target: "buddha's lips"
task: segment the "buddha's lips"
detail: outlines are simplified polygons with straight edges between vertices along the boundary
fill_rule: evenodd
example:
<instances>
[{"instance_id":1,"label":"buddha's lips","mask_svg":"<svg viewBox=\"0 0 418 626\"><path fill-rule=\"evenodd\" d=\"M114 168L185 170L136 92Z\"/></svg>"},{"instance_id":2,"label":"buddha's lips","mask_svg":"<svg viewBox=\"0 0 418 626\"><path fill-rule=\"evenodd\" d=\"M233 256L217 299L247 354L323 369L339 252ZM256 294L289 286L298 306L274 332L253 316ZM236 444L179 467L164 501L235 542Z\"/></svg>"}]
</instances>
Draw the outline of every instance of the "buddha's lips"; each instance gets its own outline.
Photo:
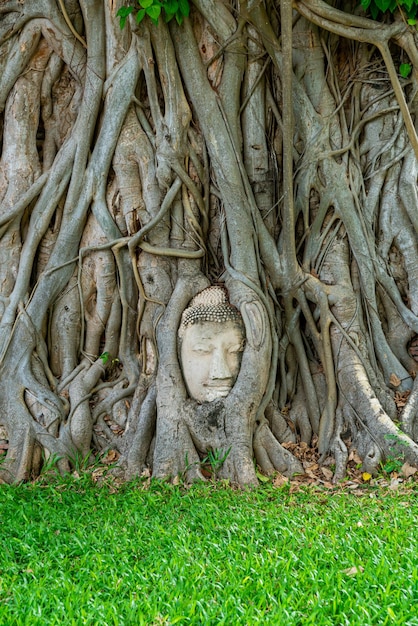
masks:
<instances>
[{"instance_id":1,"label":"buddha's lips","mask_svg":"<svg viewBox=\"0 0 418 626\"><path fill-rule=\"evenodd\" d=\"M209 383L204 385L206 388L213 389L224 390L228 389L229 391L232 387L232 384L219 384Z\"/></svg>"}]
</instances>

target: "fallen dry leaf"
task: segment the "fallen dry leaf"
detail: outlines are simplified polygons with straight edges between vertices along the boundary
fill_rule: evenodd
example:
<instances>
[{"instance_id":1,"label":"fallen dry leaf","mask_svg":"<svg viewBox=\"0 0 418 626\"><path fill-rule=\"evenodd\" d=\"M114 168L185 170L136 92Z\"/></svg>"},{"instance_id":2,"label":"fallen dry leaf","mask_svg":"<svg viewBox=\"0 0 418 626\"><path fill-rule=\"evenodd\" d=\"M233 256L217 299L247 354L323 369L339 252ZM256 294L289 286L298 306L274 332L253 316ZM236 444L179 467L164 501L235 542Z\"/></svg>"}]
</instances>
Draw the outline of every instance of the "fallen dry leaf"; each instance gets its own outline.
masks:
<instances>
[{"instance_id":1,"label":"fallen dry leaf","mask_svg":"<svg viewBox=\"0 0 418 626\"><path fill-rule=\"evenodd\" d=\"M412 476L418 472L418 468L409 464L408 462L405 462L402 467L401 470L402 475L406 478L408 478Z\"/></svg>"},{"instance_id":2,"label":"fallen dry leaf","mask_svg":"<svg viewBox=\"0 0 418 626\"><path fill-rule=\"evenodd\" d=\"M364 568L361 566L353 566L353 567L342 570L342 574L343 573L349 576L353 576L358 574L364 572Z\"/></svg>"},{"instance_id":3,"label":"fallen dry leaf","mask_svg":"<svg viewBox=\"0 0 418 626\"><path fill-rule=\"evenodd\" d=\"M357 464L360 464L362 461L358 454L356 449L354 448L352 448L349 454L348 461L352 461Z\"/></svg>"},{"instance_id":4,"label":"fallen dry leaf","mask_svg":"<svg viewBox=\"0 0 418 626\"><path fill-rule=\"evenodd\" d=\"M401 478L392 478L389 485L389 489L393 490L397 490L402 483L403 483L403 479Z\"/></svg>"},{"instance_id":5,"label":"fallen dry leaf","mask_svg":"<svg viewBox=\"0 0 418 626\"><path fill-rule=\"evenodd\" d=\"M105 471L106 471L104 467L99 467L92 472L92 477L95 482L96 482L104 475Z\"/></svg>"},{"instance_id":6,"label":"fallen dry leaf","mask_svg":"<svg viewBox=\"0 0 418 626\"><path fill-rule=\"evenodd\" d=\"M289 482L289 478L286 477L279 473L277 473L273 480L273 486L278 487L280 487Z\"/></svg>"},{"instance_id":7,"label":"fallen dry leaf","mask_svg":"<svg viewBox=\"0 0 418 626\"><path fill-rule=\"evenodd\" d=\"M328 481L324 481L322 484L325 488L330 489L335 489L336 487L337 486Z\"/></svg>"},{"instance_id":8,"label":"fallen dry leaf","mask_svg":"<svg viewBox=\"0 0 418 626\"><path fill-rule=\"evenodd\" d=\"M324 477L327 481L331 481L333 477L333 472L329 469L325 467L321 467L321 471Z\"/></svg>"},{"instance_id":9,"label":"fallen dry leaf","mask_svg":"<svg viewBox=\"0 0 418 626\"><path fill-rule=\"evenodd\" d=\"M308 462L304 461L303 464L304 468L307 469L308 469L312 472L318 470L319 466L317 463Z\"/></svg>"},{"instance_id":10,"label":"fallen dry leaf","mask_svg":"<svg viewBox=\"0 0 418 626\"><path fill-rule=\"evenodd\" d=\"M102 462L106 464L110 464L115 462L119 459L120 455L116 450L110 449L107 453L107 454L102 460Z\"/></svg>"},{"instance_id":11,"label":"fallen dry leaf","mask_svg":"<svg viewBox=\"0 0 418 626\"><path fill-rule=\"evenodd\" d=\"M405 390L407 391L399 392L401 391L396 391L394 395L394 400L397 407L399 409L403 408L407 404L408 398L410 394L410 390Z\"/></svg>"},{"instance_id":12,"label":"fallen dry leaf","mask_svg":"<svg viewBox=\"0 0 418 626\"><path fill-rule=\"evenodd\" d=\"M401 384L401 380L396 374L392 373L390 376L389 381L392 386L397 387Z\"/></svg>"}]
</instances>

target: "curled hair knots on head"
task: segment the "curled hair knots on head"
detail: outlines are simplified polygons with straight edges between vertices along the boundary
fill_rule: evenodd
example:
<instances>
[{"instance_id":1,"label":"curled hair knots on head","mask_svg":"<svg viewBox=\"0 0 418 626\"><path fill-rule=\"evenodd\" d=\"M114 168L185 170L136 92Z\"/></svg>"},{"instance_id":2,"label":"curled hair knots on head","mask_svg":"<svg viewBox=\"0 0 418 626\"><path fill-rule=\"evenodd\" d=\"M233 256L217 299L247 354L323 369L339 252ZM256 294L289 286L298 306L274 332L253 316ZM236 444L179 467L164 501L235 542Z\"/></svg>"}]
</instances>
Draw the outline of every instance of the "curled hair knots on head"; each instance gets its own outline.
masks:
<instances>
[{"instance_id":1,"label":"curled hair knots on head","mask_svg":"<svg viewBox=\"0 0 418 626\"><path fill-rule=\"evenodd\" d=\"M188 306L183 312L178 334L181 339L185 330L190 325L198 323L207 322L221 323L231 321L243 325L242 317L237 308L228 301L226 290L220 286L211 286L198 293L191 301Z\"/></svg>"}]
</instances>

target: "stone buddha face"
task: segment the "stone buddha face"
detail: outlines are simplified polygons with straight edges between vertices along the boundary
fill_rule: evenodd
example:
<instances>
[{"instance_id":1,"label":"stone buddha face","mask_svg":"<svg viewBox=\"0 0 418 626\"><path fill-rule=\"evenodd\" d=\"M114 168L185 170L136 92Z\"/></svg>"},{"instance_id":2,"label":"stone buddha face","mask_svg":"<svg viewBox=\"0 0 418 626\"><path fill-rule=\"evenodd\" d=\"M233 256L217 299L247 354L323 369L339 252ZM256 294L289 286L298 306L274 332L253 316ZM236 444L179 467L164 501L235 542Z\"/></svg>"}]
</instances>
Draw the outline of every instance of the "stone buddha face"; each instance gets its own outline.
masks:
<instances>
[{"instance_id":1,"label":"stone buddha face","mask_svg":"<svg viewBox=\"0 0 418 626\"><path fill-rule=\"evenodd\" d=\"M220 287L210 287L199 294L192 300L188 308L184 311L179 331L180 345L180 358L184 380L190 397L201 403L207 402L226 397L231 390L238 376L245 342L244 327L240 314L236 308L229 304L224 290Z\"/></svg>"}]
</instances>

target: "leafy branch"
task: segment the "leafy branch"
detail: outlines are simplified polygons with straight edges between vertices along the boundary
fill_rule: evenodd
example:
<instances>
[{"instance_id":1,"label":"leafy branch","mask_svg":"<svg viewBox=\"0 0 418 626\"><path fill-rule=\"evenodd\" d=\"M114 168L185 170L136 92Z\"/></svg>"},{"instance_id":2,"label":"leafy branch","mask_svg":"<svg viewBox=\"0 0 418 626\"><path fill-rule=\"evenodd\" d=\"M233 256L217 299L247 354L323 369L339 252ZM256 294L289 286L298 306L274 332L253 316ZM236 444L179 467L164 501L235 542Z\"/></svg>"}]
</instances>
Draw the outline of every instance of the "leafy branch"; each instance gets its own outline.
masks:
<instances>
[{"instance_id":1,"label":"leafy branch","mask_svg":"<svg viewBox=\"0 0 418 626\"><path fill-rule=\"evenodd\" d=\"M361 0L361 4L364 9L369 10L373 19L377 19L378 16L387 12L393 13L398 9L406 15L410 24L413 25L416 23L416 19L418 12L418 4L417 0Z\"/></svg>"},{"instance_id":2,"label":"leafy branch","mask_svg":"<svg viewBox=\"0 0 418 626\"><path fill-rule=\"evenodd\" d=\"M418 26L418 0L361 0L361 5L365 10L370 12L372 18L376 20L380 16L389 13L393 14L398 9L405 17L405 21L411 26ZM410 63L402 63L399 68L399 73L404 79L408 78L412 70L412 67Z\"/></svg>"},{"instance_id":3,"label":"leafy branch","mask_svg":"<svg viewBox=\"0 0 418 626\"><path fill-rule=\"evenodd\" d=\"M170 22L174 17L179 25L183 22L184 18L189 16L190 8L189 0L141 0L129 5L121 7L116 14L120 19L120 29L124 28L127 18L132 14L138 24L147 16L151 19L153 23L157 25L160 15L162 15L166 23Z\"/></svg>"}]
</instances>

